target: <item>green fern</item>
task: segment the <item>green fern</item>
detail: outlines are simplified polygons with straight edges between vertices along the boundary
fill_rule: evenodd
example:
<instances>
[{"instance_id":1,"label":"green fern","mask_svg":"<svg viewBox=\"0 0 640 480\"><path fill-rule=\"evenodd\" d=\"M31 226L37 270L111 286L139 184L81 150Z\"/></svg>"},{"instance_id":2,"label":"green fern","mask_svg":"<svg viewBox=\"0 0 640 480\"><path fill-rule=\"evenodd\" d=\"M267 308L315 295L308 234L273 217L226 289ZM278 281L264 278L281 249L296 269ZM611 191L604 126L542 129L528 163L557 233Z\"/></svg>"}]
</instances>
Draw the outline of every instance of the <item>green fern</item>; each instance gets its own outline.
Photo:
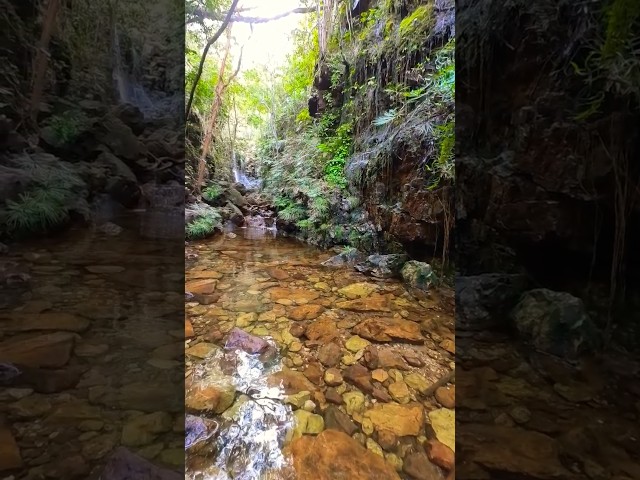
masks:
<instances>
[{"instance_id":1,"label":"green fern","mask_svg":"<svg viewBox=\"0 0 640 480\"><path fill-rule=\"evenodd\" d=\"M278 213L279 218L285 221L292 222L296 222L305 218L306 214L305 210L302 206L298 205L289 205L288 207Z\"/></svg>"},{"instance_id":2,"label":"green fern","mask_svg":"<svg viewBox=\"0 0 640 480\"><path fill-rule=\"evenodd\" d=\"M25 179L26 187L25 191L19 195L17 199L8 200L0 213L0 221L3 225L6 235L18 235L43 232L60 225L68 221L72 213L78 213L88 220L89 216L89 206L86 200L86 185L71 165L59 160L54 156L46 154L39 154L32 157L28 155L23 155L10 159L9 163L15 168L21 172Z\"/></svg>"},{"instance_id":3,"label":"green fern","mask_svg":"<svg viewBox=\"0 0 640 480\"><path fill-rule=\"evenodd\" d=\"M222 190L218 185L212 184L204 189L203 192L203 196L207 199L211 201L215 200L217 198L221 195L222 191Z\"/></svg>"},{"instance_id":4,"label":"green fern","mask_svg":"<svg viewBox=\"0 0 640 480\"><path fill-rule=\"evenodd\" d=\"M217 230L222 230L222 218L216 209L205 204L195 204L197 205L192 205L187 208L187 213L195 217L193 221L186 226L186 237L190 240L201 239L209 236Z\"/></svg>"},{"instance_id":5,"label":"green fern","mask_svg":"<svg viewBox=\"0 0 640 480\"><path fill-rule=\"evenodd\" d=\"M386 125L390 123L395 120L398 115L397 109L390 109L384 113L373 120L372 124L379 127Z\"/></svg>"}]
</instances>

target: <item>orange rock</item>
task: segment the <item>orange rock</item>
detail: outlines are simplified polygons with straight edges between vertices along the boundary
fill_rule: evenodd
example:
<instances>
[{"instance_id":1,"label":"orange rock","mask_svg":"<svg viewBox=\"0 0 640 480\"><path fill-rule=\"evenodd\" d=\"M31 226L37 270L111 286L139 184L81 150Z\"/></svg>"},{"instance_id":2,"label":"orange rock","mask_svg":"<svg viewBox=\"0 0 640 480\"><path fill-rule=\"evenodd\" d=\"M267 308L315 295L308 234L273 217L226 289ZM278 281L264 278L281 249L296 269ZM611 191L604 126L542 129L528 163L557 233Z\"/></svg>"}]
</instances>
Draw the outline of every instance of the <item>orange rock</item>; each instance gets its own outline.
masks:
<instances>
[{"instance_id":1,"label":"orange rock","mask_svg":"<svg viewBox=\"0 0 640 480\"><path fill-rule=\"evenodd\" d=\"M277 280L284 280L289 278L289 274L285 271L281 269L273 268L271 268L266 270L268 275L273 278Z\"/></svg>"},{"instance_id":2,"label":"orange rock","mask_svg":"<svg viewBox=\"0 0 640 480\"><path fill-rule=\"evenodd\" d=\"M431 462L446 470L452 470L455 464L455 453L447 446L437 440L429 440L424 446L428 457Z\"/></svg>"},{"instance_id":3,"label":"orange rock","mask_svg":"<svg viewBox=\"0 0 640 480\"><path fill-rule=\"evenodd\" d=\"M187 319L185 319L185 338L191 338L195 336L195 334L192 323Z\"/></svg>"},{"instance_id":4,"label":"orange rock","mask_svg":"<svg viewBox=\"0 0 640 480\"><path fill-rule=\"evenodd\" d=\"M403 341L410 343L417 343L421 344L425 341L421 332L419 324L411 321L393 318L375 317L363 321L354 327L353 333L372 341L382 342Z\"/></svg>"},{"instance_id":5,"label":"orange rock","mask_svg":"<svg viewBox=\"0 0 640 480\"><path fill-rule=\"evenodd\" d=\"M28 331L49 330L58 330L78 332L82 332L89 328L90 324L89 320L68 313L56 312L44 312L39 314L23 313L17 313L5 315L0 315L0 331L21 332Z\"/></svg>"},{"instance_id":6,"label":"orange rock","mask_svg":"<svg viewBox=\"0 0 640 480\"><path fill-rule=\"evenodd\" d=\"M449 387L439 387L435 392L435 397L438 402L444 407L450 409L455 408L455 386L451 386Z\"/></svg>"},{"instance_id":7,"label":"orange rock","mask_svg":"<svg viewBox=\"0 0 640 480\"><path fill-rule=\"evenodd\" d=\"M33 367L57 368L66 365L70 358L78 334L63 332L54 333L25 338L13 339L0 343L0 362L8 362Z\"/></svg>"},{"instance_id":8,"label":"orange rock","mask_svg":"<svg viewBox=\"0 0 640 480\"><path fill-rule=\"evenodd\" d=\"M306 337L310 340L317 341L321 343L329 343L339 336L339 331L334 321L329 318L322 318L315 321L308 326L305 332Z\"/></svg>"},{"instance_id":9,"label":"orange rock","mask_svg":"<svg viewBox=\"0 0 640 480\"><path fill-rule=\"evenodd\" d=\"M267 291L271 297L271 299L275 301L280 300L289 300L294 304L300 305L308 303L318 298L320 294L314 290L298 289L291 289L280 287L276 287L268 290Z\"/></svg>"},{"instance_id":10,"label":"orange rock","mask_svg":"<svg viewBox=\"0 0 640 480\"><path fill-rule=\"evenodd\" d=\"M267 382L270 387L274 387L282 385L286 394L289 395L301 392L302 391L307 391L312 392L316 390L316 386L301 372L287 369L275 373L268 378Z\"/></svg>"},{"instance_id":11,"label":"orange rock","mask_svg":"<svg viewBox=\"0 0 640 480\"><path fill-rule=\"evenodd\" d=\"M389 298L383 295L372 295L367 297L343 301L335 303L337 307L345 310L362 311L375 311L386 312L390 311Z\"/></svg>"},{"instance_id":12,"label":"orange rock","mask_svg":"<svg viewBox=\"0 0 640 480\"><path fill-rule=\"evenodd\" d=\"M21 468L23 464L19 448L14 438L9 429L5 427L0 427L0 471L6 471Z\"/></svg>"},{"instance_id":13,"label":"orange rock","mask_svg":"<svg viewBox=\"0 0 640 480\"><path fill-rule=\"evenodd\" d=\"M439 346L448 352L452 354L455 354L455 342L450 339L446 339L441 342Z\"/></svg>"},{"instance_id":14,"label":"orange rock","mask_svg":"<svg viewBox=\"0 0 640 480\"><path fill-rule=\"evenodd\" d=\"M190 281L185 284L185 291L195 294L210 294L214 292L216 287L216 280L208 279L202 279Z\"/></svg>"},{"instance_id":15,"label":"orange rock","mask_svg":"<svg viewBox=\"0 0 640 480\"><path fill-rule=\"evenodd\" d=\"M219 272L215 271L200 271L196 272L191 272L189 275L190 278L195 279L218 279L222 278L223 274Z\"/></svg>"},{"instance_id":16,"label":"orange rock","mask_svg":"<svg viewBox=\"0 0 640 480\"><path fill-rule=\"evenodd\" d=\"M301 305L294 308L290 311L289 316L292 320L299 321L308 320L312 320L316 318L324 311L324 307L322 305L310 304L304 304L306 305Z\"/></svg>"},{"instance_id":17,"label":"orange rock","mask_svg":"<svg viewBox=\"0 0 640 480\"><path fill-rule=\"evenodd\" d=\"M210 386L204 387L198 386L189 389L186 393L185 405L187 409L199 411L212 411L216 413L221 413L231 406L234 400L235 394L235 388L231 385L223 386Z\"/></svg>"},{"instance_id":18,"label":"orange rock","mask_svg":"<svg viewBox=\"0 0 640 480\"><path fill-rule=\"evenodd\" d=\"M340 479L359 480L400 480L399 476L391 466L380 456L366 449L355 440L344 433L334 430L325 430L316 437L304 436L295 440L287 450L291 454L294 468L299 479L330 480Z\"/></svg>"}]
</instances>

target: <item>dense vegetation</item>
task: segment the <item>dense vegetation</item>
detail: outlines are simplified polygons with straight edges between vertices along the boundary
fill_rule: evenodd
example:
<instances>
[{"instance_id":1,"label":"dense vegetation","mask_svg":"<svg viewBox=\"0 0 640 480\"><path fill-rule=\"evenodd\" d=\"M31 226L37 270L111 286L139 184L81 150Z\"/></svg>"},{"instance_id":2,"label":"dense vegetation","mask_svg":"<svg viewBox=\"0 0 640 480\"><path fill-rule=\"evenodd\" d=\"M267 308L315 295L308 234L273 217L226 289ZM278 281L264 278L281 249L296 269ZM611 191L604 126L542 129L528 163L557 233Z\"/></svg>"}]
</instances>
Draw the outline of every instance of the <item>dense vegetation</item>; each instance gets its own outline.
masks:
<instances>
[{"instance_id":1,"label":"dense vegetation","mask_svg":"<svg viewBox=\"0 0 640 480\"><path fill-rule=\"evenodd\" d=\"M279 229L321 246L344 245L367 251L399 252L409 249L426 251L429 257L441 255L446 260L450 242L452 199L450 193L454 178L454 90L455 80L452 2L399 2L384 0L350 10L345 3L324 2L322 14L302 14L298 28L291 35L292 48L283 64L243 69L234 77L238 58L231 59L224 41L219 39L208 56L196 93L190 127L190 184L197 197L196 170L207 128L213 127L214 145L207 153L209 179L203 187L220 184L223 191L231 182L231 157L240 157L246 171L261 179L260 200L269 204L276 215ZM193 33L188 37L187 91L195 74L206 36ZM224 98L216 98L219 72L224 71ZM212 109L220 99L215 126L210 124ZM413 226L411 234L397 226L403 223ZM417 211L437 211L428 218ZM410 205L427 201L438 206ZM218 19L227 6L218 5Z\"/></svg>"},{"instance_id":2,"label":"dense vegetation","mask_svg":"<svg viewBox=\"0 0 640 480\"><path fill-rule=\"evenodd\" d=\"M183 8L179 2L165 0L151 4L138 0L129 2L35 1L13 2L2 0L0 4L1 45L0 54L0 76L3 80L0 89L0 222L0 238L12 240L28 235L39 235L61 228L75 219L85 221L90 219L91 204L103 194L128 207L136 206L141 197L141 186L151 181L164 182L169 178L182 183L180 134L171 135L181 126L182 100L180 93L183 87L182 44Z\"/></svg>"}]
</instances>

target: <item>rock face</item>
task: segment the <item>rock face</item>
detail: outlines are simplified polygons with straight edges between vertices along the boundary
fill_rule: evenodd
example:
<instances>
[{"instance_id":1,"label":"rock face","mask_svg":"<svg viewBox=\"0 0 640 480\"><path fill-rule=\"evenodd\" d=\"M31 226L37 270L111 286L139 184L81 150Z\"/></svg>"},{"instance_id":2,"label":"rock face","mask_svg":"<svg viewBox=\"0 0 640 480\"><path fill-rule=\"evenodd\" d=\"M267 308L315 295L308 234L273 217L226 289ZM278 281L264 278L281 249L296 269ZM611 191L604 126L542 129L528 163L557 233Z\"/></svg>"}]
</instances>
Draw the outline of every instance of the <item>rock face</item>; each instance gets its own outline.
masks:
<instances>
[{"instance_id":1,"label":"rock face","mask_svg":"<svg viewBox=\"0 0 640 480\"><path fill-rule=\"evenodd\" d=\"M565 358L576 358L580 353L589 351L597 345L598 334L595 326L587 313L582 301L568 293L556 292L546 289L536 289L525 293L511 314L511 318L518 332L523 339L530 342L539 350Z\"/></svg>"},{"instance_id":2,"label":"rock face","mask_svg":"<svg viewBox=\"0 0 640 480\"><path fill-rule=\"evenodd\" d=\"M350 249L332 257L322 263L323 266L330 267L340 267L348 265L354 265L365 260L366 256L362 253L355 249Z\"/></svg>"},{"instance_id":3,"label":"rock face","mask_svg":"<svg viewBox=\"0 0 640 480\"><path fill-rule=\"evenodd\" d=\"M490 67L479 61L472 62L456 95L457 126L463 134L457 138L463 147L456 159L457 232L464 255L459 266L466 272L502 271L519 264L535 273L540 282L553 281L557 289L560 277L581 278L585 283L592 280L586 270L595 258L594 275L607 279L611 250L611 242L593 242L601 235L608 238L614 228L616 188L614 164L608 152L619 147L638 152L638 139L630 125L638 123L638 111L622 116L614 109L604 109L579 123L574 117L584 112L580 108L585 83L577 72L551 78L561 59L549 63L526 58L522 55L535 45L543 59L552 57L559 42L570 41L572 31L591 15L574 5L561 17L545 19L533 4L521 3L527 13L512 21L500 21L499 35L486 37L488 30L480 29L477 34L487 48L501 55L501 61ZM475 4L465 4L456 13L456 22L465 25L488 19L491 14ZM637 201L625 224L627 233L634 231L628 245L637 243L640 221ZM476 87L469 88L472 78L488 78L489 70L510 71L509 75L495 76L482 87L487 97L479 98ZM513 28L518 32L505 47L497 38ZM588 45L598 36L594 31L580 38L576 48ZM536 95L522 99L518 93L536 87ZM583 271L572 268L555 268L559 263L585 266ZM604 143L595 148L590 145L592 135L603 139ZM523 33L533 29L541 33L535 40ZM631 252L635 266L639 257ZM483 126L475 131L471 124ZM499 245L508 247L511 252L501 249Z\"/></svg>"},{"instance_id":4,"label":"rock face","mask_svg":"<svg viewBox=\"0 0 640 480\"><path fill-rule=\"evenodd\" d=\"M339 478L354 480L399 480L400 478L390 465L386 463L382 457L364 448L355 440L344 433L334 430L325 430L316 437L304 436L295 440L290 447L294 467L297 477L301 479L313 478L319 480L335 480Z\"/></svg>"}]
</instances>

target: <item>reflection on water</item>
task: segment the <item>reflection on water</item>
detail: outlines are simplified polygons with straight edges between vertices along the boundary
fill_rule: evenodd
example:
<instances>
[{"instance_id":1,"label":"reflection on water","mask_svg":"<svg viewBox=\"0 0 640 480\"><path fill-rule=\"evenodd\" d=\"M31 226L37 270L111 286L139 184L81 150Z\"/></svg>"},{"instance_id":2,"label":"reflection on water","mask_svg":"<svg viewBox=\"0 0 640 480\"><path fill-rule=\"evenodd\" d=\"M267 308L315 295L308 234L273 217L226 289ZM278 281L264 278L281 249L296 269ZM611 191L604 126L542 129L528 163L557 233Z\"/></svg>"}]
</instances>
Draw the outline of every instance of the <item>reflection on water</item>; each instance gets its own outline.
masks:
<instances>
[{"instance_id":1,"label":"reflection on water","mask_svg":"<svg viewBox=\"0 0 640 480\"><path fill-rule=\"evenodd\" d=\"M253 480L271 472L278 472L287 464L281 450L287 434L293 429L293 416L290 406L284 404L284 393L281 388L268 386L267 379L269 375L281 369L278 361L265 362L260 359L258 354L249 354L240 350L225 351L217 350L196 367L192 375L192 384L199 389L217 388L223 390L231 388L239 395L238 401L219 418L220 424L215 423L215 430L186 444L190 458L187 467L187 478L194 480L219 480L228 479ZM191 432L201 424L194 422L191 427ZM187 436L191 433L188 421ZM188 389L187 396L191 393Z\"/></svg>"},{"instance_id":2,"label":"reflection on water","mask_svg":"<svg viewBox=\"0 0 640 480\"><path fill-rule=\"evenodd\" d=\"M104 219L121 228L121 233L98 228L88 229L76 228L55 238L13 246L0 262L13 262L29 281L10 293L3 289L3 311L0 326L0 363L15 365L21 372L20 376L6 383L0 394L0 401L9 421L9 432L16 450L14 478L98 479L109 456L120 444L134 454L126 460L145 458L162 467L179 471L183 470L183 433L173 425L183 423L183 394L180 390L184 376L182 315L183 263L184 240L144 234L142 215L124 215L116 211L104 211Z\"/></svg>"}]
</instances>

